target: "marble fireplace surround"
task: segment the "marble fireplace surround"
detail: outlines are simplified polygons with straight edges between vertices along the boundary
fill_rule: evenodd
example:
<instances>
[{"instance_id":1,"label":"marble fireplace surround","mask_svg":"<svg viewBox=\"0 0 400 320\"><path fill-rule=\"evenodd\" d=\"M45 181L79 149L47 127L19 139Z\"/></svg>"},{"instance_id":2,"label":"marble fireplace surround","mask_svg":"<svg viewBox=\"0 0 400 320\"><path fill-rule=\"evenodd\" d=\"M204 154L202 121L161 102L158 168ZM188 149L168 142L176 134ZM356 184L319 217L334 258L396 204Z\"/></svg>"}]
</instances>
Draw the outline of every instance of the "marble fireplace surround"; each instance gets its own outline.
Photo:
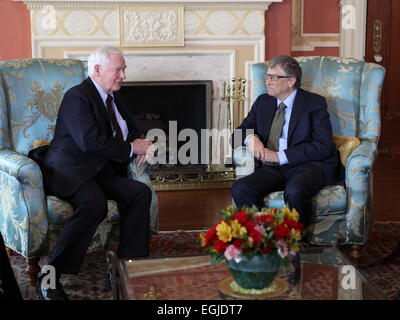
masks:
<instances>
[{"instance_id":1,"label":"marble fireplace surround","mask_svg":"<svg viewBox=\"0 0 400 320\"><path fill-rule=\"evenodd\" d=\"M264 60L265 44L264 15L270 4L281 0L262 1L258 0L231 1L213 0L188 0L184 1L170 0L96 0L73 0L65 1L23 0L30 11L31 19L32 45L33 57L56 58L74 58L86 60L93 48L104 45L118 46L123 49L127 63L127 81L176 81L211 80L213 84L212 111L212 128L225 128L227 123L227 104L222 101L224 81L229 81L234 75L246 78L246 100L242 110L230 108L235 123L239 122L247 113L251 104L250 64Z\"/></svg>"}]
</instances>

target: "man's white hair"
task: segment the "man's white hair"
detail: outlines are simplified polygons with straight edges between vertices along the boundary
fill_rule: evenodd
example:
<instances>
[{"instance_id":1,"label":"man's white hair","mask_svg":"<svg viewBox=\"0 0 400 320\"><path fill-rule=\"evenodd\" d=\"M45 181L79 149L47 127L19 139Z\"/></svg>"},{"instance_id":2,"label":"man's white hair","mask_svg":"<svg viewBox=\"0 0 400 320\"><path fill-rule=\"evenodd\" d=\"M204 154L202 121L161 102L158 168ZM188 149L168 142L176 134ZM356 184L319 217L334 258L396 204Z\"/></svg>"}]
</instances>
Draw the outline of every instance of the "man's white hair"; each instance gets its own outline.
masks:
<instances>
[{"instance_id":1,"label":"man's white hair","mask_svg":"<svg viewBox=\"0 0 400 320\"><path fill-rule=\"evenodd\" d=\"M110 54L123 54L121 50L119 48L106 46L107 47L102 47L98 48L90 54L89 58L88 59L88 72L89 76L93 75L95 66L100 65L101 67L105 67L110 61Z\"/></svg>"}]
</instances>

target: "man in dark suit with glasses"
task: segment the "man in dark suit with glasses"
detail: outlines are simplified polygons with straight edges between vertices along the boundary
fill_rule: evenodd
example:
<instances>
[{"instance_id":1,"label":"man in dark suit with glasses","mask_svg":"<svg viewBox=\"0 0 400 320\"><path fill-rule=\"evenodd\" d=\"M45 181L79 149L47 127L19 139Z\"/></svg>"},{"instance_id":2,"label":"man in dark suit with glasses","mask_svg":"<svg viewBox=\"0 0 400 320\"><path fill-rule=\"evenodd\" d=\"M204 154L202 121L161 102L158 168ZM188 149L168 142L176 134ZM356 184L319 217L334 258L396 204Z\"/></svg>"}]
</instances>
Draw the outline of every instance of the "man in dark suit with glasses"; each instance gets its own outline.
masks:
<instances>
[{"instance_id":1,"label":"man in dark suit with glasses","mask_svg":"<svg viewBox=\"0 0 400 320\"><path fill-rule=\"evenodd\" d=\"M234 141L235 144L246 145L255 158L260 164L253 173L236 181L232 189L233 198L237 207L254 205L260 208L264 206L263 198L270 193L278 191L284 191L284 200L290 209L296 209L300 217L299 221L306 226L310 224L311 216L311 198L323 187L338 182L339 164L337 153L332 136L332 128L325 98L319 95L300 89L302 72L300 65L294 58L287 56L280 56L270 60L265 77L265 83L268 93L258 97L248 115L237 129L242 131L243 141ZM254 130L254 134L245 136L248 129Z\"/></svg>"}]
</instances>

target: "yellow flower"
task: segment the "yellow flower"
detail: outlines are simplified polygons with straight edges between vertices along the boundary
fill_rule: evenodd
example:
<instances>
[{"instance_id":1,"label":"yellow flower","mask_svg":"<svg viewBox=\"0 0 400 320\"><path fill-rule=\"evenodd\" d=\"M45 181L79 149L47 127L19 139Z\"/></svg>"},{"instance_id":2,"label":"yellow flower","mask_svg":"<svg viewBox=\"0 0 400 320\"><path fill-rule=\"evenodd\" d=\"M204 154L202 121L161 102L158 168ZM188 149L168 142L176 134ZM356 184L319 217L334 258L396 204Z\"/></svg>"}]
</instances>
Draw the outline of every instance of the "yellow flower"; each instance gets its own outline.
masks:
<instances>
[{"instance_id":1,"label":"yellow flower","mask_svg":"<svg viewBox=\"0 0 400 320\"><path fill-rule=\"evenodd\" d=\"M248 237L247 242L249 248L252 248L253 246L253 238L252 237Z\"/></svg>"},{"instance_id":2,"label":"yellow flower","mask_svg":"<svg viewBox=\"0 0 400 320\"><path fill-rule=\"evenodd\" d=\"M199 238L200 236L201 246L205 247L203 246L206 246L205 233L201 232L203 233L200 233Z\"/></svg>"},{"instance_id":3,"label":"yellow flower","mask_svg":"<svg viewBox=\"0 0 400 320\"><path fill-rule=\"evenodd\" d=\"M290 247L290 250L297 253L298 252L300 251L300 247L298 246L292 246L294 247Z\"/></svg>"},{"instance_id":4,"label":"yellow flower","mask_svg":"<svg viewBox=\"0 0 400 320\"><path fill-rule=\"evenodd\" d=\"M219 240L224 241L222 242L227 242L231 241L232 237L232 228L224 221L222 221L217 227L216 229Z\"/></svg>"},{"instance_id":5,"label":"yellow flower","mask_svg":"<svg viewBox=\"0 0 400 320\"><path fill-rule=\"evenodd\" d=\"M282 209L283 214L288 218L292 220L297 221L299 220L299 215L295 208L291 210L290 209L286 207Z\"/></svg>"},{"instance_id":6,"label":"yellow flower","mask_svg":"<svg viewBox=\"0 0 400 320\"><path fill-rule=\"evenodd\" d=\"M239 237L239 238L244 236L247 232L246 228L241 225L237 220L232 220L230 223L230 224L232 231L232 237Z\"/></svg>"},{"instance_id":7,"label":"yellow flower","mask_svg":"<svg viewBox=\"0 0 400 320\"><path fill-rule=\"evenodd\" d=\"M221 210L221 214L223 214L229 217L231 217L235 214L234 209L232 205L231 205L226 208Z\"/></svg>"},{"instance_id":8,"label":"yellow flower","mask_svg":"<svg viewBox=\"0 0 400 320\"><path fill-rule=\"evenodd\" d=\"M297 231L293 229L290 230L290 236L289 234L290 241L291 241L295 240L300 241L302 237L300 231Z\"/></svg>"}]
</instances>

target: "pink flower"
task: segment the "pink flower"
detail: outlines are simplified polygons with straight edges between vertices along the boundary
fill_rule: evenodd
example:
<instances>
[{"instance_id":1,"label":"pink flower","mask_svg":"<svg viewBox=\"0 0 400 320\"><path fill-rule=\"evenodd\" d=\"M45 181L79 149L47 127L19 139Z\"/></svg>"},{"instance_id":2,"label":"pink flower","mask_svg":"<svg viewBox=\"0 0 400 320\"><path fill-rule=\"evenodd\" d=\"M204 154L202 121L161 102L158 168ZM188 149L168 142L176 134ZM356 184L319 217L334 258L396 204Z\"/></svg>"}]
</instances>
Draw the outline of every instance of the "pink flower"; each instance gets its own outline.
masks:
<instances>
[{"instance_id":1,"label":"pink flower","mask_svg":"<svg viewBox=\"0 0 400 320\"><path fill-rule=\"evenodd\" d=\"M289 253L288 246L285 241L281 240L280 240L275 243L275 244L278 248L278 254L283 258L285 258Z\"/></svg>"},{"instance_id":2,"label":"pink flower","mask_svg":"<svg viewBox=\"0 0 400 320\"><path fill-rule=\"evenodd\" d=\"M226 259L230 261L230 260L234 259L237 263L241 261L241 256L240 258L241 253L242 252L233 245L229 245L226 249L224 255Z\"/></svg>"},{"instance_id":3,"label":"pink flower","mask_svg":"<svg viewBox=\"0 0 400 320\"><path fill-rule=\"evenodd\" d=\"M264 227L260 225L256 225L254 228L255 230L262 234L265 234L266 232L265 228Z\"/></svg>"}]
</instances>

